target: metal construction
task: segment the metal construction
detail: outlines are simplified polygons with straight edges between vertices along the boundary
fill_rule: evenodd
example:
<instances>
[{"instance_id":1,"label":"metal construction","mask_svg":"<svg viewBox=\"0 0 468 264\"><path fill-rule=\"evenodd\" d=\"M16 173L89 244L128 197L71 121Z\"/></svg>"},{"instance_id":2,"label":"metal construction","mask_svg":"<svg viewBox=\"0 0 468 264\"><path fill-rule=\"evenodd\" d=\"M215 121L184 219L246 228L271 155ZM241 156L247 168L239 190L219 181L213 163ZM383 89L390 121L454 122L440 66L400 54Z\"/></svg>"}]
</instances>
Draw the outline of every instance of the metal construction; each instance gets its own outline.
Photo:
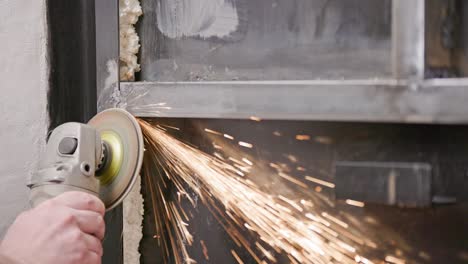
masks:
<instances>
[{"instance_id":1,"label":"metal construction","mask_svg":"<svg viewBox=\"0 0 468 264\"><path fill-rule=\"evenodd\" d=\"M287 165L294 179L306 182L308 192L328 197L336 210L363 226L380 224L381 228L369 229L366 234L380 237L378 241L391 244L389 256L402 254L419 263L465 263L468 259L466 248L467 187L468 153L465 149L468 119L468 35L464 33L468 24L468 4L459 0L370 1L364 0L331 1L259 0L252 1L236 0L223 1L230 4L224 11L238 22L236 29L213 26L213 31L195 25L206 25L197 12L182 8L173 0L142 0L143 13L137 29L141 42L139 61L142 70L133 82L118 82L119 40L118 1L100 0L96 2L97 46L97 93L99 110L115 107L124 108L134 115L167 128L168 134L194 145L205 153L220 152L219 145L236 150L228 155L245 155L252 161ZM214 253L210 251L210 262L236 263L236 256L254 262L246 251L234 256L228 251L235 244L227 239L223 227L215 221L206 207L198 206L189 228L196 230L199 241L190 248L190 256L204 264L204 248L217 248ZM142 263L160 262L162 253L155 245L159 238L155 231L155 221L150 193L143 191L145 202L144 233L140 248ZM164 8L185 14L195 20L182 20L175 25L165 16ZM267 170L266 185L281 182L275 173ZM214 140L206 132L205 128L225 134ZM242 140L252 143L253 149L244 149L237 144ZM107 264L121 261L119 253L108 257ZM141 190L147 190L152 182L143 180ZM179 199L173 190L167 196L174 200ZM278 183L277 191L282 191L284 186ZM113 222L121 221L118 212ZM369 223L370 219L376 219L380 223ZM198 1L200 5L211 1Z\"/></svg>"},{"instance_id":2,"label":"metal construction","mask_svg":"<svg viewBox=\"0 0 468 264\"><path fill-rule=\"evenodd\" d=\"M326 38L321 42L311 42L311 49L302 53L312 57L307 62L298 56L293 59L276 58L266 63L248 62L248 54L243 55L241 49L247 49L252 44L244 43L250 38L258 43L258 38L246 34L245 39L211 40L184 39L176 40L152 33L150 25L154 25L155 18L153 13L146 14L142 19L140 31L142 40L141 61L142 65L141 82L122 83L120 102L133 113L140 116L221 118L248 118L253 115L265 119L276 119L391 122L418 123L466 123L468 110L464 103L468 98L468 79L464 78L464 66L458 70L460 78L432 78L445 75L434 74L434 68L428 63L433 61L432 49L425 52L427 43L434 36L440 32L432 29L426 31L426 24L438 17L427 17L431 9L444 7L425 0L410 1L394 0L387 8L383 2L375 6L360 1L342 5L343 10L356 10L361 7L364 12L383 12L377 10L389 10L391 19L385 22L385 12L381 13L382 27L374 33L368 29L361 35L355 32L342 37L364 46L363 51L358 48L340 49L340 45L353 48L346 41L335 47L342 52L333 51L335 44L329 44L331 51L321 50L320 45L326 42ZM202 52L199 47L210 48L204 43L210 43L215 54L218 48L231 55L203 55L201 60L191 51ZM299 29L297 39L306 36L305 25L296 24ZM150 106L165 101L169 107L162 110ZM367 15L360 23L374 23L374 17ZM155 9L154 2L144 2L144 8ZM459 50L466 46L464 40L457 37ZM320 29L330 30L333 24L320 26L315 25ZM325 58L313 57L327 52L329 56ZM466 5L459 5L459 13L466 9ZM275 34L264 30L257 34ZM371 44L361 44L361 37ZM351 20L343 16L342 24ZM302 50L291 46L291 52ZM466 59L466 55L463 51L459 56ZM390 34L385 33L387 22ZM362 52L373 56L359 56ZM295 63L305 64L300 69ZM379 53L372 54L375 46ZM246 56L242 62L236 62L237 57L241 60ZM236 50L235 45L243 45ZM465 20L459 20L460 25ZM339 31L335 34L345 34Z\"/></svg>"}]
</instances>

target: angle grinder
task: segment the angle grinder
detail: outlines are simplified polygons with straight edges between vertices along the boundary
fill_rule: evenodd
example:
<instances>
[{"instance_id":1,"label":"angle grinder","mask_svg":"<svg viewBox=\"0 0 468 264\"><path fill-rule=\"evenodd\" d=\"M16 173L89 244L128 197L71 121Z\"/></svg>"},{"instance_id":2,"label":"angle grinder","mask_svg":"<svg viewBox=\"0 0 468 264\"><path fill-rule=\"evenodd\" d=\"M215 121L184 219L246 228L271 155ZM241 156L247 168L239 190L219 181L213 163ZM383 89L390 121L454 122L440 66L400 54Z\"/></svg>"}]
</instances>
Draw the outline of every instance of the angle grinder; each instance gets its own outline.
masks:
<instances>
[{"instance_id":1,"label":"angle grinder","mask_svg":"<svg viewBox=\"0 0 468 264\"><path fill-rule=\"evenodd\" d=\"M87 124L75 123L66 123L54 129L48 141L45 154L40 161L39 170L31 176L31 180L28 186L31 190L30 197L31 204L35 206L46 200L68 191L83 191L99 197L104 203L108 211L120 204L131 189L139 173L142 164L144 148L141 129L135 118L129 113L121 109L108 109L96 115Z\"/></svg>"}]
</instances>

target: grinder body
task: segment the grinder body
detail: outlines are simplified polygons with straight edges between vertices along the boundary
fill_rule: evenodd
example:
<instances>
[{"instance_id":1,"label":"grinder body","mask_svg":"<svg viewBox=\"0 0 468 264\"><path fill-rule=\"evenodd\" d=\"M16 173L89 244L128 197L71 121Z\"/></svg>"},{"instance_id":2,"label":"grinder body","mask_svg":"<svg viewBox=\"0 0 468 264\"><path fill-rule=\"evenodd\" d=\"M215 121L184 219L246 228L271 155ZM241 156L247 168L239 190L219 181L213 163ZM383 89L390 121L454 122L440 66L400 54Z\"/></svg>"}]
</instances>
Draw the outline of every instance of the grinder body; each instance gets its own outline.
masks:
<instances>
[{"instance_id":1,"label":"grinder body","mask_svg":"<svg viewBox=\"0 0 468 264\"><path fill-rule=\"evenodd\" d=\"M141 130L135 118L127 112L121 109L109 109L95 116L88 124L74 123L66 123L56 128L52 133L47 143L46 150L40 161L38 170L32 176L28 187L31 188L30 199L32 206L36 206L46 200L68 191L83 191L99 197L109 210L118 205L130 190L139 172L143 158L143 142Z\"/></svg>"},{"instance_id":2,"label":"grinder body","mask_svg":"<svg viewBox=\"0 0 468 264\"><path fill-rule=\"evenodd\" d=\"M31 188L30 199L31 203L34 207L43 201L67 191L83 191L99 197L99 179L95 177L95 171L103 154L102 151L102 142L99 134L96 129L86 124L74 123L66 123L54 129L48 141L45 154L40 161L39 169L33 176L30 183L27 186Z\"/></svg>"}]
</instances>

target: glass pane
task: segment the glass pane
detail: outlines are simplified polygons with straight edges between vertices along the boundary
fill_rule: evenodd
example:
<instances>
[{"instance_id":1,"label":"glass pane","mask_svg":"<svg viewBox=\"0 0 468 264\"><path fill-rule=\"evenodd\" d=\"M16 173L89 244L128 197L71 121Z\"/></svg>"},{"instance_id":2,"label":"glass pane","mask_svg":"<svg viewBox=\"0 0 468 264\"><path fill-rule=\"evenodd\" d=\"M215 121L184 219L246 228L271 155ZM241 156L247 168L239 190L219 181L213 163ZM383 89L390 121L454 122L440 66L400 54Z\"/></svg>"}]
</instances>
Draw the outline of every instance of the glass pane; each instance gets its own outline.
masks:
<instances>
[{"instance_id":1,"label":"glass pane","mask_svg":"<svg viewBox=\"0 0 468 264\"><path fill-rule=\"evenodd\" d=\"M323 79L353 79L384 78L390 76L391 20L391 1L359 0L273 0L200 0L196 1L178 0L144 0L142 4L144 14L141 18L138 28L141 41L140 63L142 69L139 80L146 81L218 81L253 80L300 80Z\"/></svg>"}]
</instances>

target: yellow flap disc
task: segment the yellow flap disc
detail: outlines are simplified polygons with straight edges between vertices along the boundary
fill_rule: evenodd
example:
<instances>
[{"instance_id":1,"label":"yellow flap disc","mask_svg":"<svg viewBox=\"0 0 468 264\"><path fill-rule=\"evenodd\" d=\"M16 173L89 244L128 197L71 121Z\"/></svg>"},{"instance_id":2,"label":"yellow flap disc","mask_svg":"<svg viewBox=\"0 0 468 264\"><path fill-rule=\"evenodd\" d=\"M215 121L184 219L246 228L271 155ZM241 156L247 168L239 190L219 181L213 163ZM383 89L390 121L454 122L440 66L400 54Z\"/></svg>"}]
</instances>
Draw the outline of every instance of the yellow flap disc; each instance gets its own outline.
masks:
<instances>
[{"instance_id":1,"label":"yellow flap disc","mask_svg":"<svg viewBox=\"0 0 468 264\"><path fill-rule=\"evenodd\" d=\"M100 181L100 189L99 196L108 210L112 209L122 201L131 189L139 173L142 164L144 148L143 143L143 137L140 126L135 118L125 110L114 108L103 111L90 120L88 124L96 129L100 134L103 145L103 160L101 166L96 172L96 176Z\"/></svg>"}]
</instances>

